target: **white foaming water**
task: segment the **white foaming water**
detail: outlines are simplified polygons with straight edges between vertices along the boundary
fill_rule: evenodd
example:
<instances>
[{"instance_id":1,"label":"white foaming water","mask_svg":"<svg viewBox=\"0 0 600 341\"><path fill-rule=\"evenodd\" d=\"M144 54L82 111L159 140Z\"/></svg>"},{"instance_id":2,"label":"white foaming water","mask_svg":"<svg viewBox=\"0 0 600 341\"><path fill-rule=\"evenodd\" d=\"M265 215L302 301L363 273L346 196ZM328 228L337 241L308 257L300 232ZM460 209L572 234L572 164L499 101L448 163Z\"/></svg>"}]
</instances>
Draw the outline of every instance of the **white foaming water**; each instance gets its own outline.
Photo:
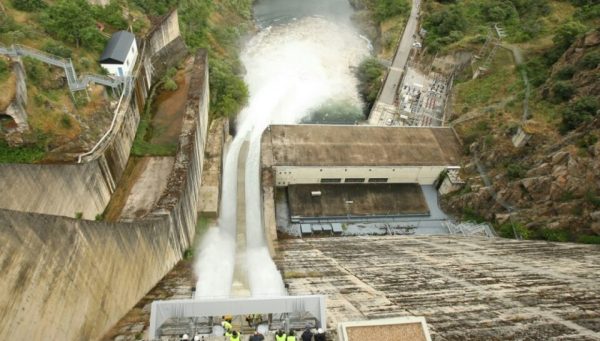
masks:
<instances>
[{"instance_id":1,"label":"white foaming water","mask_svg":"<svg viewBox=\"0 0 600 341\"><path fill-rule=\"evenodd\" d=\"M197 284L196 297L229 296L235 263L235 252L245 252L245 267L252 296L284 295L285 291L282 279L268 251L263 230L259 172L260 152L260 135L269 124L295 124L314 109L331 100L347 101L361 107L362 103L357 90L357 81L351 69L369 54L369 44L363 40L353 28L336 24L321 18L310 17L298 20L285 25L270 27L257 34L248 44L242 54L242 60L247 71L245 78L250 90L249 104L240 114L238 121L238 132L227 153L223 179L223 190L219 227L211 227L201 244L196 270L199 279ZM246 200L246 250L235 250L237 162L240 147L244 141L249 141L249 149L246 164L245 184Z\"/></svg>"}]
</instances>

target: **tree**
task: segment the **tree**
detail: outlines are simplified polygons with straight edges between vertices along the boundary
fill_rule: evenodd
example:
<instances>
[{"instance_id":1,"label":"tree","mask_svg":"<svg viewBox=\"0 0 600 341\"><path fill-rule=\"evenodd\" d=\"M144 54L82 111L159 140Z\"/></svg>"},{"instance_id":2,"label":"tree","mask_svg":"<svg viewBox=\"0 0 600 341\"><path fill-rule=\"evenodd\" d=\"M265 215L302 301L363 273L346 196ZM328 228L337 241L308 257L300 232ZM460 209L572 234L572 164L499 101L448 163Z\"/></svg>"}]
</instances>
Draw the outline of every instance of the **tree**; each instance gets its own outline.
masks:
<instances>
[{"instance_id":1,"label":"tree","mask_svg":"<svg viewBox=\"0 0 600 341\"><path fill-rule=\"evenodd\" d=\"M86 0L59 0L55 5L48 7L43 16L41 21L44 28L49 34L53 35L62 40L68 42L75 43L78 48L81 44L92 48L104 39L102 37L95 27L95 21L92 16L91 7Z\"/></svg>"},{"instance_id":2,"label":"tree","mask_svg":"<svg viewBox=\"0 0 600 341\"><path fill-rule=\"evenodd\" d=\"M406 0L380 0L376 2L374 10L375 18L380 22L388 18L406 13L410 10L410 8Z\"/></svg>"}]
</instances>

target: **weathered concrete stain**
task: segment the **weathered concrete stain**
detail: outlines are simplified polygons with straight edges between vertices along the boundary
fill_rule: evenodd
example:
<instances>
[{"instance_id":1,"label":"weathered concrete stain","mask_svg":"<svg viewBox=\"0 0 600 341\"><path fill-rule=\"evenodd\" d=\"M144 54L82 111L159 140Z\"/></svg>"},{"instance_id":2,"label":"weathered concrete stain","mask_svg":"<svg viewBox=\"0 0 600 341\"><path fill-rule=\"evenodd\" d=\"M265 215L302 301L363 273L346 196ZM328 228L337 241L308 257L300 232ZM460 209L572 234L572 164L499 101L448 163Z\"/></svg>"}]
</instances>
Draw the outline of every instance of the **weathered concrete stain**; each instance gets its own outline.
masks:
<instances>
[{"instance_id":1,"label":"weathered concrete stain","mask_svg":"<svg viewBox=\"0 0 600 341\"><path fill-rule=\"evenodd\" d=\"M411 237L375 237L318 238L280 241L280 257L277 262L282 270L291 294L328 294L328 325L333 326L340 321L399 316L425 316L434 340L510 340L519 339L538 340L559 339L600 340L600 250L598 246L548 242L456 237Z\"/></svg>"}]
</instances>

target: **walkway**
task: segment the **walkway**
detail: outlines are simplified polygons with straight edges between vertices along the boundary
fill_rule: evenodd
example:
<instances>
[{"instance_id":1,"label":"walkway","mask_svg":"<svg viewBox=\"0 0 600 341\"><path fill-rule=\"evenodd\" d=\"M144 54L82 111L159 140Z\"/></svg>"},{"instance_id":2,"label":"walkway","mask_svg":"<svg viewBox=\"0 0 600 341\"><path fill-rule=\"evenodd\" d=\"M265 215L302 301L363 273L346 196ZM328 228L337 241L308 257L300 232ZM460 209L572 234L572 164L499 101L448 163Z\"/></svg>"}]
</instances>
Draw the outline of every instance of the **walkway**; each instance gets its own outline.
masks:
<instances>
[{"instance_id":1,"label":"walkway","mask_svg":"<svg viewBox=\"0 0 600 341\"><path fill-rule=\"evenodd\" d=\"M69 88L71 92L85 90L90 82L110 87L115 88L123 83L123 79L115 78L111 78L106 76L96 75L83 75L79 78L78 78L71 60L52 55L45 52L24 46L16 44L9 47L7 47L0 45L0 54L12 57L30 57L50 65L63 68L66 76Z\"/></svg>"},{"instance_id":2,"label":"walkway","mask_svg":"<svg viewBox=\"0 0 600 341\"><path fill-rule=\"evenodd\" d=\"M413 0L412 5L411 12L395 56L377 100L370 115L369 120L370 124L377 124L380 120L380 118L385 111L389 111L391 106L395 111L395 100L398 88L401 83L405 68L412 46L414 40L413 36L416 32L418 21L418 15L420 7L420 0Z\"/></svg>"}]
</instances>

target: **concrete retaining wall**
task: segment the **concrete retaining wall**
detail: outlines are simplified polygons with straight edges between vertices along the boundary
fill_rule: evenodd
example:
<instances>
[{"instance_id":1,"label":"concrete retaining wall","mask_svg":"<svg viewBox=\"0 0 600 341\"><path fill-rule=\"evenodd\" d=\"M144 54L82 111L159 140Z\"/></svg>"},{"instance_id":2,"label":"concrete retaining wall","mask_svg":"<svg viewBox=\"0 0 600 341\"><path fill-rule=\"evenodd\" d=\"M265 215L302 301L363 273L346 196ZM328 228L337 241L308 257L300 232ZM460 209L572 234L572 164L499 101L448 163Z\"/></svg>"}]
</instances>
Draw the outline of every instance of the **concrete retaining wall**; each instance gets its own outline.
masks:
<instances>
[{"instance_id":1,"label":"concrete retaining wall","mask_svg":"<svg viewBox=\"0 0 600 341\"><path fill-rule=\"evenodd\" d=\"M172 41L180 36L180 31L179 27L178 14L177 10L174 10L167 14L160 20L160 24L155 27L155 29L150 32L148 36L148 47L150 50L150 54L152 55L160 51Z\"/></svg>"},{"instance_id":2,"label":"concrete retaining wall","mask_svg":"<svg viewBox=\"0 0 600 341\"><path fill-rule=\"evenodd\" d=\"M172 65L172 61L185 55L187 50L179 34L178 23L177 12L173 10L149 36L147 44L153 47L144 46L133 74L138 79L136 93L130 92L123 96L122 103L117 111L115 124L111 133L90 153L82 156L80 165L76 163L51 165L43 164L0 164L0 186L4 194L0 196L0 208L21 211L72 217L81 212L83 219L93 219L104 211L126 166L139 122L141 106L145 101L152 75L160 75L149 63L150 59L158 64L158 69Z\"/></svg>"},{"instance_id":3,"label":"concrete retaining wall","mask_svg":"<svg viewBox=\"0 0 600 341\"><path fill-rule=\"evenodd\" d=\"M221 193L222 175L223 161L225 142L229 137L228 131L229 127L228 120L224 118L220 118L212 121L209 132L205 153L205 162L204 166L202 186L200 190L200 195L199 212L208 217L217 218L219 213L219 208Z\"/></svg>"},{"instance_id":4,"label":"concrete retaining wall","mask_svg":"<svg viewBox=\"0 0 600 341\"><path fill-rule=\"evenodd\" d=\"M182 257L184 250L189 247L194 237L208 116L208 70L205 52L200 52L196 58L182 131L174 168L169 180L168 189L160 200L155 211L146 219L129 223L114 223L80 220L65 217L19 212L0 209L0 272L0 340L97 340L151 289Z\"/></svg>"}]
</instances>

